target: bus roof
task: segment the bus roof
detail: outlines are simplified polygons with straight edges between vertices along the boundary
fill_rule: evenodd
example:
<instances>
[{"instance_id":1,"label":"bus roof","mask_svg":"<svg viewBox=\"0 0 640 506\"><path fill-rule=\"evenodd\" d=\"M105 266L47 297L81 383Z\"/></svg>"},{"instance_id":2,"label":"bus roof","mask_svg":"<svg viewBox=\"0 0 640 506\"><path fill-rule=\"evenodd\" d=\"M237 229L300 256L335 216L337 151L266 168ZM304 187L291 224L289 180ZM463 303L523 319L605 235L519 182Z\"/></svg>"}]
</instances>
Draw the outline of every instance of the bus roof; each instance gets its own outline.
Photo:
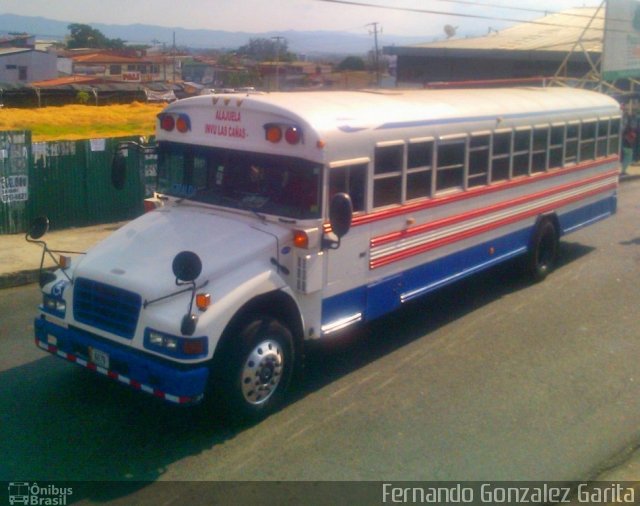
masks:
<instances>
[{"instance_id":1,"label":"bus roof","mask_svg":"<svg viewBox=\"0 0 640 506\"><path fill-rule=\"evenodd\" d=\"M259 115L260 119L270 117L286 119L305 128L308 140L323 140L331 143L354 140L358 133L374 132L370 140L378 142L395 138L400 139L415 135L429 135L434 126L438 131L437 135L450 133L458 129L465 131L461 124L468 123L470 128L497 128L496 121L506 127L522 124L543 123L579 118L610 116L620 114L620 105L611 97L591 91L569 88L523 88L481 89L322 91L298 92L246 93L201 96L176 102L166 107L168 112L188 112L228 109ZM251 143L245 142L245 149Z\"/></svg>"},{"instance_id":2,"label":"bus roof","mask_svg":"<svg viewBox=\"0 0 640 506\"><path fill-rule=\"evenodd\" d=\"M280 109L297 115L311 125L348 122L349 120L366 121L372 126L381 123L405 121L411 118L432 119L444 119L454 117L476 117L492 115L524 114L554 111L558 112L592 108L611 108L618 111L620 106L613 98L593 91L561 87L547 88L521 87L519 88L423 90L372 90L350 91L282 92L225 95L231 97L242 96L246 106L262 104L268 108ZM189 100L210 103L211 99L206 97L195 97Z\"/></svg>"}]
</instances>

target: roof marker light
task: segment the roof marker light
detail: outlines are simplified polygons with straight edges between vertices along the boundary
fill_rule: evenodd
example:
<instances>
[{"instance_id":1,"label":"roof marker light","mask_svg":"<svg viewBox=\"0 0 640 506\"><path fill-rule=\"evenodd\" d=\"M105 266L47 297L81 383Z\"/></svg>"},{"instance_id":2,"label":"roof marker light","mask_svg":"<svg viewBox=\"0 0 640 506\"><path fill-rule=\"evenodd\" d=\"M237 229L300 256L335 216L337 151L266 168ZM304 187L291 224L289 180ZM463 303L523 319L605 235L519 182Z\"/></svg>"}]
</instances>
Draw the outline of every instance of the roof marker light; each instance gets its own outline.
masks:
<instances>
[{"instance_id":1,"label":"roof marker light","mask_svg":"<svg viewBox=\"0 0 640 506\"><path fill-rule=\"evenodd\" d=\"M301 140L301 132L299 128L293 126L286 129L285 138L288 143L292 145L298 144Z\"/></svg>"},{"instance_id":2,"label":"roof marker light","mask_svg":"<svg viewBox=\"0 0 640 506\"><path fill-rule=\"evenodd\" d=\"M282 132L281 128L277 125L272 124L268 124L264 126L265 130L265 134L266 140L272 143L277 143L281 141L282 137Z\"/></svg>"},{"instance_id":3,"label":"roof marker light","mask_svg":"<svg viewBox=\"0 0 640 506\"><path fill-rule=\"evenodd\" d=\"M168 131L172 131L175 127L175 121L174 117L168 114L165 114L160 116L160 125L162 129L163 130Z\"/></svg>"},{"instance_id":4,"label":"roof marker light","mask_svg":"<svg viewBox=\"0 0 640 506\"><path fill-rule=\"evenodd\" d=\"M184 133L185 133L191 130L190 117L184 114L180 114L176 122L176 127L179 132Z\"/></svg>"}]
</instances>

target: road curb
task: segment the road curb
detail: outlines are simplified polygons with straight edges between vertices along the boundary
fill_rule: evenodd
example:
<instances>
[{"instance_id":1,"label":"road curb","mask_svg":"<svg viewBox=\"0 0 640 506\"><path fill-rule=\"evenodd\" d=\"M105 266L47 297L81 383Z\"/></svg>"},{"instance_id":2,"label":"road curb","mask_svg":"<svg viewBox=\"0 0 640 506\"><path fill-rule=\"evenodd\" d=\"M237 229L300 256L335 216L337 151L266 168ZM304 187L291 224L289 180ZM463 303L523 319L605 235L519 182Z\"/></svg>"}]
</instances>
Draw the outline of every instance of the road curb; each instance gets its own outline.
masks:
<instances>
[{"instance_id":1,"label":"road curb","mask_svg":"<svg viewBox=\"0 0 640 506\"><path fill-rule=\"evenodd\" d=\"M0 289L11 288L34 283L38 281L38 277L39 269L33 270L25 270L13 273L4 274L0 275Z\"/></svg>"}]
</instances>

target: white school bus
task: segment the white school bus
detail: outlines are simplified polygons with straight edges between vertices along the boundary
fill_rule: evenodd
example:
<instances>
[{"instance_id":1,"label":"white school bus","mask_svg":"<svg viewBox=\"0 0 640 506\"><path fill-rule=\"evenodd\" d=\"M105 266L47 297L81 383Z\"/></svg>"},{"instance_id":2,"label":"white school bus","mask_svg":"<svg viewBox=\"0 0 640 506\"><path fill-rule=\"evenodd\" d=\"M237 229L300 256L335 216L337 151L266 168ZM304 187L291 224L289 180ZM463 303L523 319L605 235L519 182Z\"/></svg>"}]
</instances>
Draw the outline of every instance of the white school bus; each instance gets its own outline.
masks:
<instances>
[{"instance_id":1,"label":"white school bus","mask_svg":"<svg viewBox=\"0 0 640 506\"><path fill-rule=\"evenodd\" d=\"M187 404L209 397L234 416L261 418L279 405L302 359L307 341L329 338L359 322L371 321L415 298L519 255L535 279L542 279L553 268L561 236L612 215L616 210L619 163L621 108L612 98L582 89L514 89L320 92L212 95L183 100L169 105L157 119L158 175L157 208L123 227L84 255L73 258L42 279L43 302L35 322L36 343L41 348L125 384L171 402ZM121 155L113 165L116 185L124 175ZM32 240L43 234L44 222L31 231Z\"/></svg>"}]
</instances>

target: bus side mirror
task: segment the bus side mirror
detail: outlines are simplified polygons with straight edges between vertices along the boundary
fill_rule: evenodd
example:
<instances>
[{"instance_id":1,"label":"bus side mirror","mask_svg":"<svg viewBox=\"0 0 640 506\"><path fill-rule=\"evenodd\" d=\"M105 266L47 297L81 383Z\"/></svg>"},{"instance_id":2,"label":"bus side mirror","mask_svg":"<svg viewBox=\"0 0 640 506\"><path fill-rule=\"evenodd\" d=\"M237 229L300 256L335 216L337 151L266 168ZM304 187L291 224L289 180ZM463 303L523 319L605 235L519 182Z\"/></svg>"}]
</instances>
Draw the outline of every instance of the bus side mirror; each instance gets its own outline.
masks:
<instances>
[{"instance_id":1,"label":"bus side mirror","mask_svg":"<svg viewBox=\"0 0 640 506\"><path fill-rule=\"evenodd\" d=\"M337 193L331 200L329 210L329 219L332 231L330 236L324 235L322 242L323 248L330 249L337 249L340 245L341 238L349 232L351 225L353 213L353 206L350 196L346 193Z\"/></svg>"},{"instance_id":2,"label":"bus side mirror","mask_svg":"<svg viewBox=\"0 0 640 506\"><path fill-rule=\"evenodd\" d=\"M41 216L34 219L29 228L27 234L27 240L35 241L43 237L47 232L49 228L49 219L45 216Z\"/></svg>"},{"instance_id":3,"label":"bus side mirror","mask_svg":"<svg viewBox=\"0 0 640 506\"><path fill-rule=\"evenodd\" d=\"M172 263L172 269L176 279L177 286L186 285L190 285L191 297L188 311L184 316L181 322L181 333L184 335L193 335L196 329L198 318L192 311L196 289L196 285L195 281L201 273L202 269L202 264L200 259L196 253L189 251L182 251L176 255Z\"/></svg>"},{"instance_id":4,"label":"bus side mirror","mask_svg":"<svg viewBox=\"0 0 640 506\"><path fill-rule=\"evenodd\" d=\"M122 147L119 147L115 153L112 161L111 170L111 181L114 188L118 190L122 190L125 186L126 180L126 174L127 160L124 154L124 151Z\"/></svg>"},{"instance_id":5,"label":"bus side mirror","mask_svg":"<svg viewBox=\"0 0 640 506\"><path fill-rule=\"evenodd\" d=\"M172 270L177 280L183 284L193 282L201 274L202 268L202 264L200 259L196 253L189 251L182 251L176 255L172 263Z\"/></svg>"}]
</instances>

